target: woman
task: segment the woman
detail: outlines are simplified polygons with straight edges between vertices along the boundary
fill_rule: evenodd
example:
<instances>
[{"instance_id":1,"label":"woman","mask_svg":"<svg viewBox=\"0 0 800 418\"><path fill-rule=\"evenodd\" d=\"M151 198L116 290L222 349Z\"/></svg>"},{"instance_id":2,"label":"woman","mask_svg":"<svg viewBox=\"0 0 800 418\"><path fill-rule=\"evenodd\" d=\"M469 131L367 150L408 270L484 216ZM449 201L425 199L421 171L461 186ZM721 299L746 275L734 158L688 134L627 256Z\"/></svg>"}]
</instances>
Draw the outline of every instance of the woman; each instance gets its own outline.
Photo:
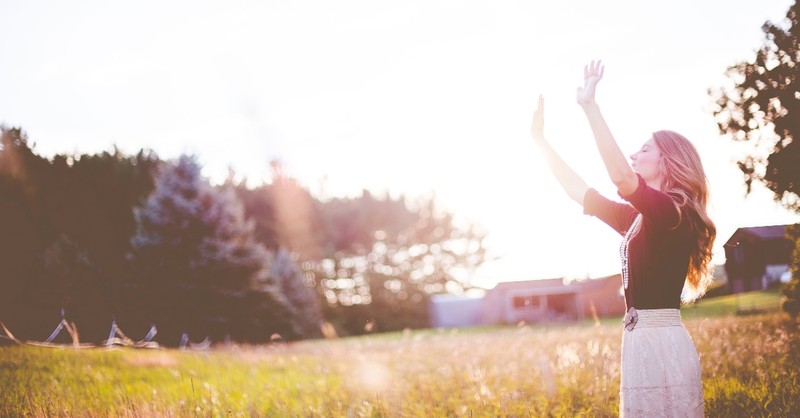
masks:
<instances>
[{"instance_id":1,"label":"woman","mask_svg":"<svg viewBox=\"0 0 800 418\"><path fill-rule=\"evenodd\" d=\"M544 138L543 129L544 100L540 95L530 131L556 178L571 198L584 206L584 213L598 217L621 234L622 279L627 313L624 319L620 395L620 416L704 416L700 366L697 350L682 324L679 310L683 293L685 300L692 300L703 294L710 278L708 267L716 231L706 212L708 193L707 181L697 150L686 138L672 131L657 131L627 162L604 120L595 99L596 86L603 76L603 65L594 61L584 68L584 85L577 90L577 102L582 107L591 127L597 147L610 177L624 203L609 200L587 185L556 153Z\"/></svg>"}]
</instances>

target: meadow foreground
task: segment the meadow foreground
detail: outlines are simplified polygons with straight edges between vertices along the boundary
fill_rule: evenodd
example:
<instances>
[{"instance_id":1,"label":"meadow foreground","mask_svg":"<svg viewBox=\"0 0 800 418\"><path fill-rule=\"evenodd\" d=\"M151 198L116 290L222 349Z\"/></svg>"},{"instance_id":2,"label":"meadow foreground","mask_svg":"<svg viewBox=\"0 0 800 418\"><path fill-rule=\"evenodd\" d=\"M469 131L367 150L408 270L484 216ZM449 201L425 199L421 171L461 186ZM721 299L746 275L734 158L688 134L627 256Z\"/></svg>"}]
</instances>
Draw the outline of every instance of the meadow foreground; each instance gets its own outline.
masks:
<instances>
[{"instance_id":1,"label":"meadow foreground","mask_svg":"<svg viewBox=\"0 0 800 418\"><path fill-rule=\"evenodd\" d=\"M265 346L221 347L207 351L104 349L78 350L16 346L0 348L0 416L142 416L389 417L483 416L490 417L565 416L618 416L620 326L615 320L591 323L452 330L431 330ZM698 318L686 314L684 321L701 355L707 416L800 416L800 330L783 312L759 315Z\"/></svg>"}]
</instances>

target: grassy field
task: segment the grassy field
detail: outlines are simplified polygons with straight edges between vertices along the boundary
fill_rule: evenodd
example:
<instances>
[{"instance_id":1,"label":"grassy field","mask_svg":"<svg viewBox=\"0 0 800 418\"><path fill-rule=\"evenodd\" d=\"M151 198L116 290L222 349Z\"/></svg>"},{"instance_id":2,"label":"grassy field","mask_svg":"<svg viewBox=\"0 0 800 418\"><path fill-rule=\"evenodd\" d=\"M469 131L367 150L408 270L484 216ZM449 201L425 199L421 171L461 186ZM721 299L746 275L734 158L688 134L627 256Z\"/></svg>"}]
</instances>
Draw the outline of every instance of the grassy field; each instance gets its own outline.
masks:
<instances>
[{"instance_id":1,"label":"grassy field","mask_svg":"<svg viewBox=\"0 0 800 418\"><path fill-rule=\"evenodd\" d=\"M574 416L617 416L621 330L617 320L553 326L530 326L460 330L430 330L323 341L312 341L256 347L229 347L200 352L169 350L92 349L80 350L16 346L0 348L0 416L155 416L376 417L380 416L421 417L479 416L484 417ZM731 303L741 306L741 300L712 300L684 309L685 324L701 354L707 415L717 417L800 416L800 328L780 311L738 316L726 313ZM769 291L752 297L771 297Z\"/></svg>"},{"instance_id":2,"label":"grassy field","mask_svg":"<svg viewBox=\"0 0 800 418\"><path fill-rule=\"evenodd\" d=\"M749 292L740 294L723 296L702 300L695 304L682 308L682 318L705 318L713 316L730 315L747 315L765 313L780 310L783 298L779 289L772 289L770 290Z\"/></svg>"}]
</instances>

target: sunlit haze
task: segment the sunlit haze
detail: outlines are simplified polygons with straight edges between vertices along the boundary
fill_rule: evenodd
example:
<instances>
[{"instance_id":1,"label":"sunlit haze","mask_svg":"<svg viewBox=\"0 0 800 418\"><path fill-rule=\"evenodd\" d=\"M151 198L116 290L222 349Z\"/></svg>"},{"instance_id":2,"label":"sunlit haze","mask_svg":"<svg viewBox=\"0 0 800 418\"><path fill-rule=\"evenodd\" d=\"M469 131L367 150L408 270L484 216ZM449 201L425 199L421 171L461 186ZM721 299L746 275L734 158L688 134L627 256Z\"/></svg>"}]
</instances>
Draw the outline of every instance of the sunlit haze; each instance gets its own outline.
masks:
<instances>
[{"instance_id":1,"label":"sunlit haze","mask_svg":"<svg viewBox=\"0 0 800 418\"><path fill-rule=\"evenodd\" d=\"M724 261L722 245L737 227L800 221L800 217L781 209L760 185L745 200L743 180L733 160L745 149L720 136L710 111L707 90L724 82L724 70L733 63L750 58L763 41L761 26L766 20L781 21L790 5L789 0L640 2L636 1L365 1L164 2L0 2L0 123L23 127L42 155L69 152L94 153L119 148L129 154L148 147L164 159L195 152L212 181L224 179L230 168L253 184L269 180L269 160L277 159L319 198L360 194L362 190L412 197L434 194L438 202L464 222L475 222L488 232L487 247L498 260L485 264L476 280L487 287L498 281L559 277L596 277L617 272L619 236L599 221L589 217L561 191L529 137L530 117L540 92L546 99L545 133L558 151L588 182L606 196L617 196L595 149L589 128L574 98L586 61L602 58L607 68L596 97L623 151L630 155L657 129L673 129L691 139L701 152L712 186L712 214L718 226L716 261Z\"/></svg>"}]
</instances>

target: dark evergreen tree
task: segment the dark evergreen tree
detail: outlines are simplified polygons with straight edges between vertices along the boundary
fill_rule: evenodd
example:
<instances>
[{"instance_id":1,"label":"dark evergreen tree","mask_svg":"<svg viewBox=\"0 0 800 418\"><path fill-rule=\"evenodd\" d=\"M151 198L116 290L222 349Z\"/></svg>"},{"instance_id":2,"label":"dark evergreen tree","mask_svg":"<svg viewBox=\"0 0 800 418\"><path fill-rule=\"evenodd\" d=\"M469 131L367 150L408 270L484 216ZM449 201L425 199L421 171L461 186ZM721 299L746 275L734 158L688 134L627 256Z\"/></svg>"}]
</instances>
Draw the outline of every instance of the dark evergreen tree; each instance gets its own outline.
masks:
<instances>
[{"instance_id":1,"label":"dark evergreen tree","mask_svg":"<svg viewBox=\"0 0 800 418\"><path fill-rule=\"evenodd\" d=\"M0 265L2 269L0 276L0 319L16 332L19 338L37 337L33 330L38 324L37 310L32 308L29 285L35 275L40 256L47 242L53 234L48 226L41 221L41 212L35 179L31 166L43 164L36 157L28 145L26 135L19 129L2 127L2 136L0 146L0 232ZM57 315L57 310L51 313Z\"/></svg>"},{"instance_id":2,"label":"dark evergreen tree","mask_svg":"<svg viewBox=\"0 0 800 418\"><path fill-rule=\"evenodd\" d=\"M156 181L155 189L142 207L136 209L137 230L132 240L131 258L136 276L131 281L137 285L135 294L147 311L144 316L157 325L166 343L176 343L183 332L200 339L206 336L219 340L228 336L238 340L267 340L274 332L293 339L285 298L280 294L280 287L269 278L270 253L253 239L253 225L245 221L243 208L230 190L212 188L201 175L199 165L193 157L184 155L173 163L164 166Z\"/></svg>"},{"instance_id":3,"label":"dark evergreen tree","mask_svg":"<svg viewBox=\"0 0 800 418\"><path fill-rule=\"evenodd\" d=\"M84 340L95 341L106 336L113 316L118 309L117 298L126 270L125 256L134 225L132 207L152 188L152 171L158 157L142 152L131 158L119 153L77 156L56 155L51 161L36 155L23 132L16 128L2 128L2 146L0 154L0 226L5 233L0 235L0 261L6 274L0 275L0 319L13 324L23 338L41 339L61 318L59 313L63 308L68 318L76 323Z\"/></svg>"},{"instance_id":4,"label":"dark evergreen tree","mask_svg":"<svg viewBox=\"0 0 800 418\"><path fill-rule=\"evenodd\" d=\"M306 277L288 251L284 249L280 249L273 260L269 276L279 284L281 292L287 300L293 319L293 324L297 333L306 338L318 338L322 336L321 327L323 322L319 298L313 286Z\"/></svg>"}]
</instances>

